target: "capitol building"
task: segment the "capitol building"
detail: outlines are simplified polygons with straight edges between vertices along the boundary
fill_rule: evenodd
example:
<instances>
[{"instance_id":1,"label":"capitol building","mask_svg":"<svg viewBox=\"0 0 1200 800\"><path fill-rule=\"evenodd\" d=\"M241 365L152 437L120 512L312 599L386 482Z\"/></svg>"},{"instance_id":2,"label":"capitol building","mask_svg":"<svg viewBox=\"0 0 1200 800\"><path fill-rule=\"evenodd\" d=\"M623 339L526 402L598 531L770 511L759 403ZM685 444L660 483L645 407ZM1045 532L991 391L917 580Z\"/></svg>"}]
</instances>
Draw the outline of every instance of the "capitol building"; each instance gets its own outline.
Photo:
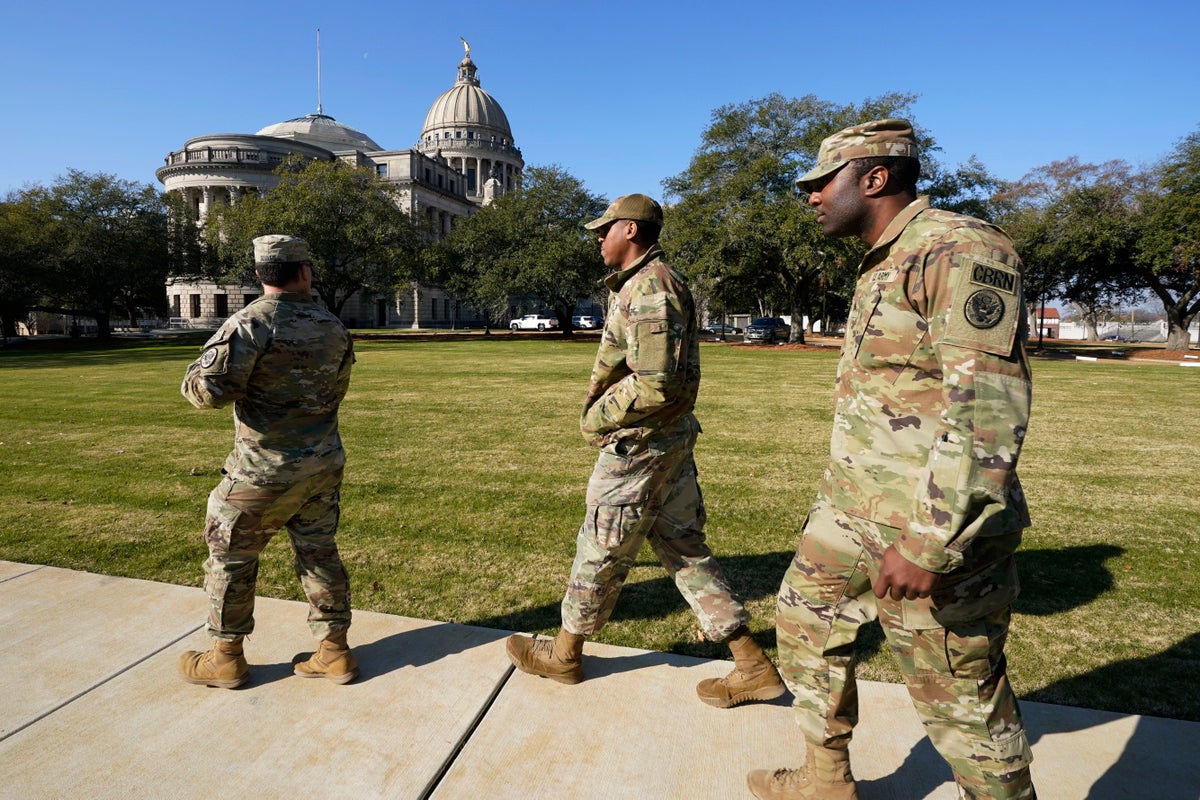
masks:
<instances>
[{"instance_id":1,"label":"capitol building","mask_svg":"<svg viewBox=\"0 0 1200 800\"><path fill-rule=\"evenodd\" d=\"M469 49L464 40L465 56L458 66L457 80L430 105L417 143L408 149L385 149L369 136L322 113L320 103L316 113L266 126L254 134L210 134L189 139L180 150L170 153L155 174L166 192L179 192L201 221L215 204L235 204L245 195L265 193L279 182L274 170L288 157L343 162L370 170L395 186L398 204L416 220L423 220L437 237L450 231L453 218L469 216L499 195L519 185L524 162L502 107L480 84ZM349 327L451 327L458 323L482 323L478 314L466 303L429 284L413 284L409 291L351 297L343 307L342 318ZM202 328L217 327L226 317L260 296L262 287L218 284L208 281L171 279L166 290L174 324Z\"/></svg>"}]
</instances>

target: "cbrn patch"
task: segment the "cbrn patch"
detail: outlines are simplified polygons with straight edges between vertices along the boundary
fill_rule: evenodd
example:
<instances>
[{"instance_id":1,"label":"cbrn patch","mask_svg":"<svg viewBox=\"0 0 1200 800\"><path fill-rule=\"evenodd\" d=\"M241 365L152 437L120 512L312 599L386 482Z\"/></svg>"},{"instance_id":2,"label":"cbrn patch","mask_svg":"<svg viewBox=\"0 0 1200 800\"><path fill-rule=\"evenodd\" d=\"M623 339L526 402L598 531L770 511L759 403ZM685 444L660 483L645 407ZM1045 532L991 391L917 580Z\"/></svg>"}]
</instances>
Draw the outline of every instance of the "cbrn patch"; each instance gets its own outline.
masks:
<instances>
[{"instance_id":1,"label":"cbrn patch","mask_svg":"<svg viewBox=\"0 0 1200 800\"><path fill-rule=\"evenodd\" d=\"M949 273L952 297L941 338L945 343L1006 357L1012 353L1018 331L1022 323L1022 277L1019 263L1008 264L980 253L959 253L954 255L954 268Z\"/></svg>"}]
</instances>

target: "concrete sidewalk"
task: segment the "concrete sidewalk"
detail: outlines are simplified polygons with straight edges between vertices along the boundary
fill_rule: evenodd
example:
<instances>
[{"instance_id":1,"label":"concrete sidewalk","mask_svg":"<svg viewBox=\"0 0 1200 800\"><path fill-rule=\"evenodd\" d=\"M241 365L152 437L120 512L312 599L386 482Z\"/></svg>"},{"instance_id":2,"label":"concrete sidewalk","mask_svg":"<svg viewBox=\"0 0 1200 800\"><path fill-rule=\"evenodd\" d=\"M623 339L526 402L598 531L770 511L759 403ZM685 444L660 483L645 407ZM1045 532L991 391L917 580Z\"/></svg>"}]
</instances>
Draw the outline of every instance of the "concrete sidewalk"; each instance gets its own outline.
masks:
<instances>
[{"instance_id":1,"label":"concrete sidewalk","mask_svg":"<svg viewBox=\"0 0 1200 800\"><path fill-rule=\"evenodd\" d=\"M571 687L513 672L504 653L504 631L356 611L351 640L363 671L360 679L346 686L292 677L291 656L312 648L302 603L259 599L256 632L245 649L252 666L250 683L234 692L190 685L177 678L177 653L209 645L202 626L207 601L199 589L0 561L0 652L24 670L6 675L0 695L0 798L55 798L395 798L552 800L670 798L713 800L750 798L743 779L748 769L800 765L804 747L792 721L787 696L773 703L718 711L695 699L694 684L727 671L729 663L588 643L583 683ZM1108 800L1117 798L1200 799L1200 724L1024 702L1035 755L1034 774L1042 800ZM948 769L930 746L901 685L861 683L863 717L852 746L862 800L953 800Z\"/></svg>"}]
</instances>

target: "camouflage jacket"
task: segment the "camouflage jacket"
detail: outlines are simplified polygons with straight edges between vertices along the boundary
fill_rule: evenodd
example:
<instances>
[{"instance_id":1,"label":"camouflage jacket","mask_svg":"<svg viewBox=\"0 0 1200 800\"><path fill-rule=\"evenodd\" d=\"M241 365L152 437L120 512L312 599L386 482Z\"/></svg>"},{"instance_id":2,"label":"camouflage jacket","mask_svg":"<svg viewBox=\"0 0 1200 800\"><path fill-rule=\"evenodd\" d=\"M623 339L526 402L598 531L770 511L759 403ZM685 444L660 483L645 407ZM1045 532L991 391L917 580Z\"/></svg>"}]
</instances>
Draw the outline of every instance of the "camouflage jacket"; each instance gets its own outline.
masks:
<instances>
[{"instance_id":1,"label":"camouflage jacket","mask_svg":"<svg viewBox=\"0 0 1200 800\"><path fill-rule=\"evenodd\" d=\"M821 491L839 510L901 530L895 545L904 557L930 571L947 572L962 564L962 554L976 536L1010 533L1029 525L1028 511L1015 469L1029 419L1031 396L1030 372L1024 349L1027 325L1022 286L1023 268L1006 233L974 218L931 208L924 197L899 212L861 263L838 369L830 462Z\"/></svg>"},{"instance_id":2,"label":"camouflage jacket","mask_svg":"<svg viewBox=\"0 0 1200 800\"><path fill-rule=\"evenodd\" d=\"M338 429L338 407L348 389L354 356L351 337L339 318L304 294L269 292L230 317L207 342L200 357L187 367L180 391L197 408L216 408L234 405L235 447L223 466L228 476L255 484L287 484L344 465L345 457Z\"/></svg>"},{"instance_id":3,"label":"camouflage jacket","mask_svg":"<svg viewBox=\"0 0 1200 800\"><path fill-rule=\"evenodd\" d=\"M608 276L605 281L611 293L605 326L593 368L581 422L581 432L595 447L624 438L643 440L678 435L690 426L700 381L699 340L694 301L683 276L664 261L662 249L655 245L632 265Z\"/></svg>"}]
</instances>

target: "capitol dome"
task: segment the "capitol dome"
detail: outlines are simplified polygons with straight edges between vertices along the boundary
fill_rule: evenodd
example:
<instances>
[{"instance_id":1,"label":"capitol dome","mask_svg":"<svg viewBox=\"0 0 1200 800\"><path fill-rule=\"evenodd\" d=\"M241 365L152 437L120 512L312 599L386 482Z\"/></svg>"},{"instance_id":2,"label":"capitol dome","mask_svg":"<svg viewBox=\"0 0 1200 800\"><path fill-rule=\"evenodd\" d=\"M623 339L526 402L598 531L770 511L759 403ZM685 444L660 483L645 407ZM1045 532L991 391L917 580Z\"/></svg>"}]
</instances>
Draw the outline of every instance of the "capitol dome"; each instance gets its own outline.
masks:
<instances>
[{"instance_id":1,"label":"capitol dome","mask_svg":"<svg viewBox=\"0 0 1200 800\"><path fill-rule=\"evenodd\" d=\"M357 150L370 152L384 150L366 134L336 121L333 117L320 113L316 113L270 125L258 131L257 135L295 140L319 146L332 151Z\"/></svg>"},{"instance_id":2,"label":"capitol dome","mask_svg":"<svg viewBox=\"0 0 1200 800\"><path fill-rule=\"evenodd\" d=\"M474 63L468 54L459 65L458 77L454 85L438 97L431 106L426 116L421 139L438 138L438 134L460 130L471 130L474 134L473 138L485 138L489 140L494 136L505 144L510 144L512 139L511 129L505 113L498 102L480 86Z\"/></svg>"},{"instance_id":3,"label":"capitol dome","mask_svg":"<svg viewBox=\"0 0 1200 800\"><path fill-rule=\"evenodd\" d=\"M515 145L507 116L497 101L480 87L468 43L464 40L465 56L459 64L457 78L453 86L441 94L429 108L421 135L414 149L425 155L448 164L463 176L468 199L477 204L486 205L499 195L518 187L524 163L520 150Z\"/></svg>"}]
</instances>

